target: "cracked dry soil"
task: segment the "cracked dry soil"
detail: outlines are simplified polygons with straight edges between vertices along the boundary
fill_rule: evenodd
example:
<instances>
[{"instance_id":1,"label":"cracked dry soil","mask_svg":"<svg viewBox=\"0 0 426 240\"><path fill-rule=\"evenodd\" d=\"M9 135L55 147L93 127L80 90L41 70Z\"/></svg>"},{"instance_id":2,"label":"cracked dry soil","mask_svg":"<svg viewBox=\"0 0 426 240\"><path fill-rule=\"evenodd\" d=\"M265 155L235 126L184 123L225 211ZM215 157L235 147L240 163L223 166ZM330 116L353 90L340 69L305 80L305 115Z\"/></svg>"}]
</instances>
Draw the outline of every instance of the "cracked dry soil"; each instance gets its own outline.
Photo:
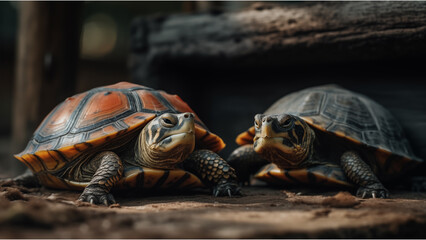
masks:
<instances>
[{"instance_id":1,"label":"cracked dry soil","mask_svg":"<svg viewBox=\"0 0 426 240\"><path fill-rule=\"evenodd\" d=\"M125 196L115 193L118 204L108 207L76 202L79 192L53 190L44 188L29 189L2 182L0 189L0 238L7 238L276 238L398 238L426 238L426 194L407 191L393 191L390 199L359 199L344 191L320 190L293 188L286 190L268 187L246 187L242 188L243 196L237 197L212 197L206 189L183 193L154 193L136 196Z\"/></svg>"}]
</instances>

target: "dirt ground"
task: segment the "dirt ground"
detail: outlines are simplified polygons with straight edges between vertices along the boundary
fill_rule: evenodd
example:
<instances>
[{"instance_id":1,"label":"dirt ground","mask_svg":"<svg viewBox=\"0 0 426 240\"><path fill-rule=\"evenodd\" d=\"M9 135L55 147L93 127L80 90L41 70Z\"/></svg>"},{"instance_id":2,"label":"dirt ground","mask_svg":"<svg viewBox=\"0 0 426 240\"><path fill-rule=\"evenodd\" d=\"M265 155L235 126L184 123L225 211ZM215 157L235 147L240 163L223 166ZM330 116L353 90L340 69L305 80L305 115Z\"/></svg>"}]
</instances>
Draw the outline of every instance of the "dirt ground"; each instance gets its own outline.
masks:
<instances>
[{"instance_id":1,"label":"dirt ground","mask_svg":"<svg viewBox=\"0 0 426 240\"><path fill-rule=\"evenodd\" d=\"M0 187L0 238L7 238L288 238L426 238L426 194L400 190L392 190L391 199L358 199L345 191L293 188L286 190L276 188L256 186L242 188L243 196L237 197L214 197L206 190L198 190L193 192L160 194L154 193L136 196L114 193L118 203L109 207L91 205L74 201L79 197L79 192L53 190L44 188L35 188L31 189L14 186L7 182L1 182Z\"/></svg>"}]
</instances>

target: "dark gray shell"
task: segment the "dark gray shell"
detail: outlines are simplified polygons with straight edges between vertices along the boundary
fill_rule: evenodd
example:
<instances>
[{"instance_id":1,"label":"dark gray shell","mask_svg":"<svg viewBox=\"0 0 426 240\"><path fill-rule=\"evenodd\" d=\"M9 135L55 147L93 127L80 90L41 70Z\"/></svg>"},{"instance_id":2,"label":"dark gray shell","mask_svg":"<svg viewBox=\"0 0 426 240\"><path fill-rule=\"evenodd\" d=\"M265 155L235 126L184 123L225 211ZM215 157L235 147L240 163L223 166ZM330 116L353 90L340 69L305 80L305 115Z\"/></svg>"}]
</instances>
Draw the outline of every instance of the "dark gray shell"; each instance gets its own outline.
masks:
<instances>
[{"instance_id":1,"label":"dark gray shell","mask_svg":"<svg viewBox=\"0 0 426 240\"><path fill-rule=\"evenodd\" d=\"M308 88L285 96L273 104L264 114L277 114L286 113L298 116L305 120L310 125L320 130L329 132L358 144L362 144L377 150L376 157L383 166L388 165L391 157L393 162L404 161L422 161L415 156L403 131L400 125L388 110L371 99L363 95L347 90L335 85L325 85L321 86ZM393 166L396 171L402 167L400 163Z\"/></svg>"}]
</instances>

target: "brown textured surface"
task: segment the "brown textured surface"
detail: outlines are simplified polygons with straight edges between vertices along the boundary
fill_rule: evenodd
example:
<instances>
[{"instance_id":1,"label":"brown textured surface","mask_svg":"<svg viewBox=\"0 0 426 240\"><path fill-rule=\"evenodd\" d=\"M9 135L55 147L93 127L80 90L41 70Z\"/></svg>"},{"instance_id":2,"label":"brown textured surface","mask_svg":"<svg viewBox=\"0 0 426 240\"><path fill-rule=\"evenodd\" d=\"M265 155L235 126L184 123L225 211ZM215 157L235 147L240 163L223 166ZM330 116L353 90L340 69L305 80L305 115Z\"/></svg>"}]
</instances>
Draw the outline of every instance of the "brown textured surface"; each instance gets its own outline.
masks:
<instances>
[{"instance_id":1,"label":"brown textured surface","mask_svg":"<svg viewBox=\"0 0 426 240\"><path fill-rule=\"evenodd\" d=\"M88 203L78 204L74 201L80 194L76 192L18 188L3 185L0 190L0 238L156 238L259 238L282 237L324 237L328 238L343 237L377 237L385 238L426 237L423 229L426 225L426 194L394 190L390 199L358 199L345 192L331 191L322 192L304 189L283 190L268 188L252 187L243 189L244 196L232 198L226 197L214 198L204 191L183 194L151 195L135 197L125 197L116 195L116 200L120 203L109 207L92 206Z\"/></svg>"},{"instance_id":2,"label":"brown textured surface","mask_svg":"<svg viewBox=\"0 0 426 240\"><path fill-rule=\"evenodd\" d=\"M425 2L395 3L373 2L366 3L352 2L343 3L308 3L290 4L282 6L272 4L268 7L247 9L243 11L219 14L210 13L189 15L172 15L161 18L140 18L135 21L133 27L133 49L136 54L132 57L132 61L145 61L149 65L138 64L141 68L163 63L168 60L182 65L182 61L189 61L195 64L202 64L206 61L224 64L231 62L238 65L250 65L254 63L279 65L299 63L304 64L315 62L333 62L357 60L392 58L404 56L419 56L425 49L421 42L424 36L426 16L424 12L426 6Z\"/></svg>"}]
</instances>

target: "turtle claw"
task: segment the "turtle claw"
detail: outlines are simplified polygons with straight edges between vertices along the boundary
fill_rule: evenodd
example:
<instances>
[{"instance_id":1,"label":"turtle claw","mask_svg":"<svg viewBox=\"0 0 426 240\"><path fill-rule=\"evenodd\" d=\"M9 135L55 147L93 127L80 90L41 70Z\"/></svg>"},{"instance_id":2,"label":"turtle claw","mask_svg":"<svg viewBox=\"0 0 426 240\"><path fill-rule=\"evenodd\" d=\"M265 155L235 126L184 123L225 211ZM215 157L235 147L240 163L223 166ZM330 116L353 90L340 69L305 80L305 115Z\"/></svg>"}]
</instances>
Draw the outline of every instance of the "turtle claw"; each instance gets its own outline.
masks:
<instances>
[{"instance_id":1,"label":"turtle claw","mask_svg":"<svg viewBox=\"0 0 426 240\"><path fill-rule=\"evenodd\" d=\"M389 193L388 190L383 187L383 185L379 184L375 183L377 184L372 184L368 186L359 188L356 194L358 197L365 198L387 198L389 197Z\"/></svg>"},{"instance_id":2,"label":"turtle claw","mask_svg":"<svg viewBox=\"0 0 426 240\"><path fill-rule=\"evenodd\" d=\"M216 198L219 194L219 191L215 191L214 189L213 193L214 191L214 195Z\"/></svg>"},{"instance_id":3,"label":"turtle claw","mask_svg":"<svg viewBox=\"0 0 426 240\"><path fill-rule=\"evenodd\" d=\"M224 181L219 183L214 187L213 191L213 195L216 197L221 196L226 196L226 195L230 197L237 195L241 195L240 191L241 189L238 184L239 183L234 182L230 182Z\"/></svg>"},{"instance_id":4,"label":"turtle claw","mask_svg":"<svg viewBox=\"0 0 426 240\"><path fill-rule=\"evenodd\" d=\"M112 194L108 193L106 193L102 190L90 188L86 188L80 196L78 200L84 202L89 202L90 204L103 205L108 206L112 204L117 203L116 202Z\"/></svg>"},{"instance_id":5,"label":"turtle claw","mask_svg":"<svg viewBox=\"0 0 426 240\"><path fill-rule=\"evenodd\" d=\"M100 201L106 206L108 206L112 204L115 204L116 202L112 194L109 193L100 197Z\"/></svg>"}]
</instances>

